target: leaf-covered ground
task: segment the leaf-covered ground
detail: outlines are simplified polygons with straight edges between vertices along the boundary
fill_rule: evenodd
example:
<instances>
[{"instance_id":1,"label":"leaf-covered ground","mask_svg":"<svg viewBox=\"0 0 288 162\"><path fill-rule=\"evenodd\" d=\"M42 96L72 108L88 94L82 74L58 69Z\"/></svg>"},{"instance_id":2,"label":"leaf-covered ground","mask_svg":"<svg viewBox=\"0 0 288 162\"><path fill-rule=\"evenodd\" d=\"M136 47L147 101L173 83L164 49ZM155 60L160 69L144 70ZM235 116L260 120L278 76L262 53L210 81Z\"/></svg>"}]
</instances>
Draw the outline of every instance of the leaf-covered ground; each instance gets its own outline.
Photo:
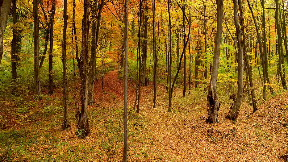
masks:
<instances>
[{"instance_id":1,"label":"leaf-covered ground","mask_svg":"<svg viewBox=\"0 0 288 162\"><path fill-rule=\"evenodd\" d=\"M151 85L142 88L140 113L135 113L134 108L135 95L134 84L130 83L129 96L129 119L128 124L129 134L129 161L283 161L288 155L288 93L278 94L259 106L259 110L252 115L252 108L248 103L244 102L241 109L240 116L237 122L232 122L224 118L229 110L229 101L223 97L219 116L219 124L205 124L207 114L206 107L206 94L201 90L191 90L190 94L183 98L181 89L175 89L173 100L173 109L171 113L168 112L168 98L164 85L159 85L158 92L157 108L153 110L152 105L153 90ZM57 89L53 95L43 95L42 101L35 101L31 95L21 95L21 97L1 96L0 101L0 128L0 161L44 161L56 160L69 161L122 161L123 133L123 123L122 119L123 107L123 82L118 79L117 71L113 71L106 75L102 83L101 79L95 82L95 104L89 108L89 120L92 133L84 139L79 139L75 134L76 129L75 110L79 103L77 94L80 86L70 86L69 106L69 121L72 127L67 130L61 130L62 117L61 96L61 89Z\"/></svg>"}]
</instances>

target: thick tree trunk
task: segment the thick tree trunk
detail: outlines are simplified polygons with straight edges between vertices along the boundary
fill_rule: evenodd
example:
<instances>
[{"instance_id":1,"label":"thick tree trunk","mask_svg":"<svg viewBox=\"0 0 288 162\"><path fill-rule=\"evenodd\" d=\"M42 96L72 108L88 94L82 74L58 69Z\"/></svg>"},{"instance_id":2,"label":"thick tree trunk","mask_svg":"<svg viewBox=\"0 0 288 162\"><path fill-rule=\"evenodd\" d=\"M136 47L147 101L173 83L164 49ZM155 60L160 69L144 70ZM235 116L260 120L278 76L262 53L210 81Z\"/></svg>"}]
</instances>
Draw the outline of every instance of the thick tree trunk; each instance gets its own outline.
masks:
<instances>
[{"instance_id":1,"label":"thick tree trunk","mask_svg":"<svg viewBox=\"0 0 288 162\"><path fill-rule=\"evenodd\" d=\"M217 32L215 38L215 46L214 53L213 64L212 68L210 84L209 86L207 98L208 104L208 117L207 122L210 123L217 123L218 121L218 113L220 106L220 104L218 100L216 89L217 79L219 66L220 48L222 36L222 32L223 14L223 0L216 0L217 6Z\"/></svg>"},{"instance_id":2,"label":"thick tree trunk","mask_svg":"<svg viewBox=\"0 0 288 162\"><path fill-rule=\"evenodd\" d=\"M90 132L88 120L87 108L88 104L88 48L89 28L89 8L90 0L84 0L84 12L82 22L82 50L80 58L80 68L81 88L80 92L81 100L81 112L79 112L75 115L78 115L78 121L77 128L78 126L78 131L76 132L79 138L85 138Z\"/></svg>"},{"instance_id":3,"label":"thick tree trunk","mask_svg":"<svg viewBox=\"0 0 288 162\"><path fill-rule=\"evenodd\" d=\"M239 112L241 106L243 91L243 54L245 41L244 36L244 27L241 28L239 21L238 12L239 9L240 13L240 20L242 25L244 24L243 22L244 20L242 10L242 1L240 0L233 0L234 6L234 20L236 31L237 42L238 48L238 90L237 97L234 103L231 107L230 112L227 117L232 120L236 120L238 118ZM238 8L238 4L239 2L239 6Z\"/></svg>"},{"instance_id":4,"label":"thick tree trunk","mask_svg":"<svg viewBox=\"0 0 288 162\"><path fill-rule=\"evenodd\" d=\"M66 60L66 40L67 22L68 17L67 12L67 0L64 0L64 10L63 17L64 21L63 34L62 54L63 72L63 101L64 115L62 129L66 129L66 128L70 127L70 126L67 121L67 101L68 97L67 86L67 77L66 73L67 69ZM55 4L55 0L53 2L53 7ZM51 26L53 23L53 21L51 21ZM52 32L53 34L53 31ZM50 47L51 49L51 46Z\"/></svg>"},{"instance_id":5,"label":"thick tree trunk","mask_svg":"<svg viewBox=\"0 0 288 162\"><path fill-rule=\"evenodd\" d=\"M1 4L2 3L0 7L0 21L1 19L0 24L0 65L1 63L4 51L3 50L3 39L4 35L7 22L8 16L10 11L11 1L13 0L3 0L3 1L1 0Z\"/></svg>"},{"instance_id":6,"label":"thick tree trunk","mask_svg":"<svg viewBox=\"0 0 288 162\"><path fill-rule=\"evenodd\" d=\"M39 26L38 9L38 0L33 0L33 7L34 25L34 35L33 33L34 39L34 80L35 94L37 99L40 99L40 88L39 65Z\"/></svg>"}]
</instances>

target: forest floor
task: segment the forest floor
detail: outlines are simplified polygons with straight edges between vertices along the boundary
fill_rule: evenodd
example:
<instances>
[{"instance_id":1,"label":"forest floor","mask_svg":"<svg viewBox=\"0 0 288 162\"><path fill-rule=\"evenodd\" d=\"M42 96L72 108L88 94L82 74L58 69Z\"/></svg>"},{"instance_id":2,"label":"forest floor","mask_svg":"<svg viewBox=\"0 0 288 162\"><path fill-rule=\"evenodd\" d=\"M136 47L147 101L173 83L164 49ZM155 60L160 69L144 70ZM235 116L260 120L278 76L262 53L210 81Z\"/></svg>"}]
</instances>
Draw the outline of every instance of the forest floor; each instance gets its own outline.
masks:
<instances>
[{"instance_id":1,"label":"forest floor","mask_svg":"<svg viewBox=\"0 0 288 162\"><path fill-rule=\"evenodd\" d=\"M135 91L133 83L129 82L128 98L129 102L128 113L128 142L129 148L128 155L129 161L286 161L288 157L288 92L276 95L258 106L259 110L252 114L252 108L248 103L244 102L241 108L239 119L235 122L225 119L225 115L228 113L231 101L221 101L218 124L207 124L205 120L207 116L206 103L206 93L202 91L193 89L186 97L182 97L182 90L177 88L174 91L172 112L168 113L168 97L164 85L158 85L157 108L153 109L153 86L149 85L141 88L141 97L140 114L134 111ZM123 135L123 81L119 80L117 71L113 71L104 76L102 87L102 78L95 82L95 104L88 109L91 134L84 139L80 139L75 135L76 127L75 111L79 103L78 97L79 85L73 84L70 88L68 116L71 127L63 131L61 125L63 117L61 105L62 101L61 88L56 89L53 95L44 94L41 101L35 101L31 93L17 97L0 96L0 161L86 161L122 161Z\"/></svg>"}]
</instances>

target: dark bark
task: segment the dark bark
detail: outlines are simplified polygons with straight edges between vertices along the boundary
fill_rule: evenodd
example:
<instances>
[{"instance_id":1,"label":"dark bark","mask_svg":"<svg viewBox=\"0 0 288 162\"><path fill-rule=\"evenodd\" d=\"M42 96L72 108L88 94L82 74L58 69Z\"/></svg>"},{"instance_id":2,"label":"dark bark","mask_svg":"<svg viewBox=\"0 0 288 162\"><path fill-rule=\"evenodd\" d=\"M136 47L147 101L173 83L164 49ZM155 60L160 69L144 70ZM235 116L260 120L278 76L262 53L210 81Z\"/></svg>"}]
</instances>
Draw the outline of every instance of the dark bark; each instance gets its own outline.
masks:
<instances>
[{"instance_id":1,"label":"dark bark","mask_svg":"<svg viewBox=\"0 0 288 162\"><path fill-rule=\"evenodd\" d=\"M138 38L138 47L137 51L138 50L137 54L138 54L137 58L138 66L138 88L137 93L138 91L137 98L137 108L136 112L139 113L140 109L140 105L141 91L141 83L142 73L141 75L142 69L141 71L142 67L141 50L141 34L142 18L142 0L140 0L139 9L139 21Z\"/></svg>"},{"instance_id":2,"label":"dark bark","mask_svg":"<svg viewBox=\"0 0 288 162\"><path fill-rule=\"evenodd\" d=\"M50 26L49 24L50 30L50 40L49 57L48 63L49 65L49 94L53 94L54 90L53 75L53 42L54 36L53 32L54 28L54 18L56 7L56 1L54 0L52 1L52 5L50 19ZM41 67L41 64L40 65Z\"/></svg>"},{"instance_id":3,"label":"dark bark","mask_svg":"<svg viewBox=\"0 0 288 162\"><path fill-rule=\"evenodd\" d=\"M64 0L64 10L63 17L64 21L63 34L62 51L62 55L63 71L63 100L64 116L63 120L62 129L66 129L66 128L70 127L67 120L67 101L68 97L67 86L67 73L66 75L67 68L66 59L67 61L66 54L66 41L67 23L68 16L67 13L67 0ZM53 6L55 6L55 0L53 0ZM51 24L53 24L53 21L51 21ZM53 34L53 31L52 32ZM53 40L53 37L52 38ZM50 47L51 49L51 46Z\"/></svg>"},{"instance_id":4,"label":"dark bark","mask_svg":"<svg viewBox=\"0 0 288 162\"><path fill-rule=\"evenodd\" d=\"M128 158L127 160L128 143L127 140L128 136L127 125L127 98L128 80L128 0L125 0L125 11L124 20L125 26L124 30L125 48L125 59L124 76L124 80L125 78L124 85L124 112L123 116L124 124L124 140L123 157L123 161L126 162L127 162Z\"/></svg>"},{"instance_id":5,"label":"dark bark","mask_svg":"<svg viewBox=\"0 0 288 162\"><path fill-rule=\"evenodd\" d=\"M188 39L187 41L186 40L185 25L185 19L186 15L185 11L186 7L185 9L185 4L183 4L183 10L182 8L183 18L183 38L184 36L183 40L184 46L185 48L183 49L184 57L184 78L182 79L184 79L183 83L184 81L183 85L184 83L183 90L183 97L185 97L186 91L186 61L187 63L186 58L186 47L187 43L188 43ZM183 3L185 3L185 0L183 0ZM185 43L185 40L186 41L186 46Z\"/></svg>"},{"instance_id":6,"label":"dark bark","mask_svg":"<svg viewBox=\"0 0 288 162\"><path fill-rule=\"evenodd\" d=\"M220 103L219 103L217 94L216 89L217 79L219 66L220 48L222 36L222 32L223 26L222 27L223 19L223 0L216 0L217 6L217 32L215 36L215 46L214 53L213 64L212 68L210 84L209 86L207 98L208 104L208 115L207 122L210 123L217 123L218 121L218 112L220 107Z\"/></svg>"},{"instance_id":7,"label":"dark bark","mask_svg":"<svg viewBox=\"0 0 288 162\"><path fill-rule=\"evenodd\" d=\"M77 128L78 126L78 131L76 132L79 138L84 138L90 133L90 129L89 127L87 110L88 104L88 48L89 28L89 8L90 0L84 0L84 12L82 22L82 50L79 62L80 66L80 69L81 86L80 94L81 98L81 110L78 114L78 121Z\"/></svg>"},{"instance_id":8,"label":"dark bark","mask_svg":"<svg viewBox=\"0 0 288 162\"><path fill-rule=\"evenodd\" d=\"M155 28L155 2L156 4L155 0L153 0L152 3L153 20L153 59L154 63L153 72L153 85L154 89L153 104L153 108L156 108L156 99L157 93L156 95L157 91L157 65L158 59L157 61L156 45Z\"/></svg>"},{"instance_id":9,"label":"dark bark","mask_svg":"<svg viewBox=\"0 0 288 162\"><path fill-rule=\"evenodd\" d=\"M33 0L33 7L34 25L34 35L33 33L34 39L34 84L36 99L40 99L40 88L39 65L39 25L38 8L38 0Z\"/></svg>"},{"instance_id":10,"label":"dark bark","mask_svg":"<svg viewBox=\"0 0 288 162\"><path fill-rule=\"evenodd\" d=\"M242 101L243 89L243 61L244 45L245 41L244 30L244 26L240 26L240 24L243 25L245 24L243 23L244 19L242 9L242 1L240 0L233 0L234 6L234 20L236 31L237 42L238 48L238 82L237 80L238 86L238 90L237 97L235 101L231 107L230 112L227 117L228 118L232 120L237 120ZM240 12L240 17L239 19L238 13L238 9Z\"/></svg>"},{"instance_id":11,"label":"dark bark","mask_svg":"<svg viewBox=\"0 0 288 162\"><path fill-rule=\"evenodd\" d=\"M12 76L12 94L14 94L16 93L17 77L17 65L18 57L17 57L20 51L20 46L19 37L20 39L19 31L16 26L17 20L18 22L18 17L16 11L17 6L16 5L16 1L18 0L13 0L12 14L13 18L13 38L11 44L11 58Z\"/></svg>"},{"instance_id":12,"label":"dark bark","mask_svg":"<svg viewBox=\"0 0 288 162\"><path fill-rule=\"evenodd\" d=\"M145 10L142 12L143 18L143 37L142 42L143 40L142 47L142 55L141 62L142 66L141 75L142 73L141 81L141 85L145 85L146 86L148 85L147 68L147 63L148 45L148 12L148 2L145 0L143 0L143 6L142 10Z\"/></svg>"},{"instance_id":13,"label":"dark bark","mask_svg":"<svg viewBox=\"0 0 288 162\"><path fill-rule=\"evenodd\" d=\"M172 95L171 78L171 74L172 58L172 43L171 36L172 34L171 27L172 29L171 24L171 10L170 12L171 4L171 0L168 0L168 15L169 19L168 26L169 30L168 28L169 42L168 59L167 57L168 65L167 63L168 67L168 89L169 101L168 112L171 112L172 110Z\"/></svg>"}]
</instances>

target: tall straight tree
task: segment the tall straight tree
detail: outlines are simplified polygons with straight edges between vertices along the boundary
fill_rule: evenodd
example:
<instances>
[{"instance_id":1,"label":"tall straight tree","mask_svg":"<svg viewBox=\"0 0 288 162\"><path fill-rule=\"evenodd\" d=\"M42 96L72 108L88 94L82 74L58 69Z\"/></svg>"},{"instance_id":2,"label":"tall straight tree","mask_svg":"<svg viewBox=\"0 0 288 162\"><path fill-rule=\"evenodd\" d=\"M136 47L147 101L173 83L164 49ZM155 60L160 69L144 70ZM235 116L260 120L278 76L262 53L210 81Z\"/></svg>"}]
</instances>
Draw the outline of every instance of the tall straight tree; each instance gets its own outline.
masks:
<instances>
[{"instance_id":1,"label":"tall straight tree","mask_svg":"<svg viewBox=\"0 0 288 162\"><path fill-rule=\"evenodd\" d=\"M1 64L3 53L3 39L6 26L8 17L10 11L11 1L13 0L1 0L0 3L0 21L1 19L0 24L0 64Z\"/></svg>"},{"instance_id":2,"label":"tall straight tree","mask_svg":"<svg viewBox=\"0 0 288 162\"><path fill-rule=\"evenodd\" d=\"M240 21L244 21L244 18L242 17L239 18L238 13L240 10L240 16L243 16L242 11L242 0L233 0L234 6L234 21L236 30L236 34L238 49L238 90L237 97L234 103L231 107L230 113L227 117L232 120L236 120L238 118L239 112L241 106L243 91L243 61L244 43L245 43L244 36L244 28L241 28L239 20L240 18Z\"/></svg>"},{"instance_id":3,"label":"tall straight tree","mask_svg":"<svg viewBox=\"0 0 288 162\"><path fill-rule=\"evenodd\" d=\"M37 99L40 99L40 88L39 65L39 25L38 8L38 0L33 0L33 7L34 25L34 35L33 33L34 39L34 80L35 94Z\"/></svg>"},{"instance_id":4,"label":"tall straight tree","mask_svg":"<svg viewBox=\"0 0 288 162\"><path fill-rule=\"evenodd\" d=\"M169 16L168 25L169 30L168 28L169 45L167 46L169 46L167 62L168 63L167 67L168 65L168 77L167 75L168 79L167 79L168 81L168 91L169 101L168 112L171 112L172 111L171 106L172 108L172 91L171 74L172 58L172 38L171 34L172 36L171 17L171 0L168 0L168 18Z\"/></svg>"},{"instance_id":5,"label":"tall straight tree","mask_svg":"<svg viewBox=\"0 0 288 162\"><path fill-rule=\"evenodd\" d=\"M222 32L223 26L222 27L223 19L223 0L216 0L217 6L217 32L215 36L215 46L214 51L213 64L212 68L210 84L209 86L207 98L208 104L208 115L207 122L210 123L214 123L218 122L218 113L220 106L220 104L218 100L216 89L218 72L219 66L220 48L222 36Z\"/></svg>"},{"instance_id":6,"label":"tall straight tree","mask_svg":"<svg viewBox=\"0 0 288 162\"><path fill-rule=\"evenodd\" d=\"M56 0L53 0L52 2L52 6L50 16L50 22L49 26L50 30L50 40L49 57L49 62L48 60L49 68L49 94L53 94L54 89L53 86L53 42L54 32L53 34L54 26L54 19L56 4ZM63 34L64 36L64 33Z\"/></svg>"},{"instance_id":7,"label":"tall straight tree","mask_svg":"<svg viewBox=\"0 0 288 162\"><path fill-rule=\"evenodd\" d=\"M125 51L125 58L124 75L124 111L123 117L124 125L124 140L123 157L123 161L126 162L127 162L127 155L128 147L127 136L128 132L127 127L127 98L128 80L128 0L125 0L125 9L124 22L125 26L124 31Z\"/></svg>"},{"instance_id":8,"label":"tall straight tree","mask_svg":"<svg viewBox=\"0 0 288 162\"><path fill-rule=\"evenodd\" d=\"M84 0L84 12L82 22L82 49L80 58L79 62L80 66L80 70L81 88L80 92L81 100L81 109L80 113L79 110L76 115L78 116L78 121L77 128L78 126L78 131L76 132L79 138L85 138L90 132L88 120L87 108L88 104L88 48L89 28L89 11L90 0Z\"/></svg>"},{"instance_id":9,"label":"tall straight tree","mask_svg":"<svg viewBox=\"0 0 288 162\"><path fill-rule=\"evenodd\" d=\"M11 55L12 79L12 86L13 84L12 91L13 95L16 91L17 73L17 63L18 55L20 51L20 44L19 40L20 38L19 31L16 26L17 20L18 22L18 17L16 11L17 6L16 5L17 0L13 0L12 14L13 16L13 37L11 45Z\"/></svg>"},{"instance_id":10,"label":"tall straight tree","mask_svg":"<svg viewBox=\"0 0 288 162\"><path fill-rule=\"evenodd\" d=\"M153 77L154 94L153 101L153 108L156 108L156 98L157 94L156 96L157 90L157 65L158 59L157 61L156 45L155 28L155 2L156 4L155 0L153 0L152 3L153 20L153 58L154 62L153 73L154 74Z\"/></svg>"},{"instance_id":11,"label":"tall straight tree","mask_svg":"<svg viewBox=\"0 0 288 162\"><path fill-rule=\"evenodd\" d=\"M64 20L63 35L62 50L62 54L63 72L63 101L64 115L62 128L65 129L69 127L68 123L67 122L67 100L68 96L67 87L67 77L66 73L67 69L66 60L67 60L66 55L66 40L67 22L68 17L67 12L67 0L64 0L64 11L63 16ZM55 0L53 0L53 3L55 3Z\"/></svg>"},{"instance_id":12,"label":"tall straight tree","mask_svg":"<svg viewBox=\"0 0 288 162\"><path fill-rule=\"evenodd\" d=\"M183 6L182 8L183 20L183 41L185 47L185 45L186 38L185 27L185 21L186 15L185 11L186 7L185 0L182 1L183 5L182 3ZM187 63L186 58L186 48L184 48L183 52L184 54L184 79L183 83L184 81L183 85L184 83L183 90L183 97L185 97L186 91L186 77L187 79L186 74L186 61Z\"/></svg>"}]
</instances>

